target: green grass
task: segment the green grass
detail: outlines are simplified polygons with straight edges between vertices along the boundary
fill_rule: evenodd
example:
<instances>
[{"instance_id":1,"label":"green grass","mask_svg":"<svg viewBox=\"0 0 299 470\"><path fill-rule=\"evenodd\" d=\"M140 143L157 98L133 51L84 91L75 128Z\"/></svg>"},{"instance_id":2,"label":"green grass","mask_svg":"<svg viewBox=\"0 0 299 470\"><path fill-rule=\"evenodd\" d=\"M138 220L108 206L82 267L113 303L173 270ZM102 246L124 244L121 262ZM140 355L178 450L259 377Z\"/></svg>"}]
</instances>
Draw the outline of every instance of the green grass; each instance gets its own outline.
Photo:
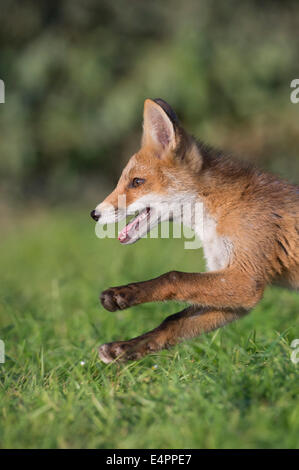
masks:
<instances>
[{"instance_id":1,"label":"green grass","mask_svg":"<svg viewBox=\"0 0 299 470\"><path fill-rule=\"evenodd\" d=\"M171 269L195 271L203 268L201 252L183 250L183 240L142 240L134 246L123 247L115 240L99 240L94 233L94 224L89 219L87 211L64 211L42 212L10 223L1 240L1 276L0 337L6 344L6 362L0 366L0 447L5 448L215 448L298 448L299 423L298 368L290 359L292 339L299 338L298 318L299 298L296 293L272 288L266 291L264 299L250 315L227 327L182 344L172 349L123 366L105 365L97 360L96 347L103 342L132 337L156 326L168 315L180 309L175 303L149 304L110 314L99 305L98 296L101 290L111 286L152 277Z\"/></svg>"}]
</instances>

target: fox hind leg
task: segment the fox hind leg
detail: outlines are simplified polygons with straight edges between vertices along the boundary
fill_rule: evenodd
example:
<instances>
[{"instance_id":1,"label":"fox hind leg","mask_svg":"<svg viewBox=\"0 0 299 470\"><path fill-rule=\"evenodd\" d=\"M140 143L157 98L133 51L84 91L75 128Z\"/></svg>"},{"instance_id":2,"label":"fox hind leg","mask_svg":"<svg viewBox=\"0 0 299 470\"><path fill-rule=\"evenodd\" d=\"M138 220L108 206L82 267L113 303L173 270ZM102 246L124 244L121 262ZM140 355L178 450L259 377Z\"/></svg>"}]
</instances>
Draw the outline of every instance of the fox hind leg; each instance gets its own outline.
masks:
<instances>
[{"instance_id":1,"label":"fox hind leg","mask_svg":"<svg viewBox=\"0 0 299 470\"><path fill-rule=\"evenodd\" d=\"M108 363L115 361L121 362L125 362L129 360L137 360L149 354L157 352L163 349L167 349L173 346L182 340L195 337L203 333L211 331L227 324L242 316L244 312L238 312L226 310L219 310L203 308L192 306L168 317L156 328L146 333L127 341L118 341L104 344L99 347L99 357L103 362Z\"/></svg>"}]
</instances>

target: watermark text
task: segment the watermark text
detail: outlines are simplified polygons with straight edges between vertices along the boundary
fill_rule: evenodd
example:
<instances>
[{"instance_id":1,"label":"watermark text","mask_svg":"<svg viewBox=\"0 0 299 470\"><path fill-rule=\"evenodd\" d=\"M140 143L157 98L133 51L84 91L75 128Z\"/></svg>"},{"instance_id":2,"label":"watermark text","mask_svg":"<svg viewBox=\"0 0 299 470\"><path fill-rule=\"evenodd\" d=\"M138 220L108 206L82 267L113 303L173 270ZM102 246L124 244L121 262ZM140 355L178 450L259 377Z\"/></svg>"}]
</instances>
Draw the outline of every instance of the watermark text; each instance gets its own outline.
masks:
<instances>
[{"instance_id":1,"label":"watermark text","mask_svg":"<svg viewBox=\"0 0 299 470\"><path fill-rule=\"evenodd\" d=\"M5 102L5 85L3 80L1 78L0 81L0 104L6 103Z\"/></svg>"},{"instance_id":2,"label":"watermark text","mask_svg":"<svg viewBox=\"0 0 299 470\"><path fill-rule=\"evenodd\" d=\"M0 339L0 364L5 362L5 345L4 341Z\"/></svg>"},{"instance_id":3,"label":"watermark text","mask_svg":"<svg viewBox=\"0 0 299 470\"><path fill-rule=\"evenodd\" d=\"M299 79L293 79L291 82L290 87L295 89L291 92L290 97L290 101L294 104L295 104L299 103Z\"/></svg>"}]
</instances>

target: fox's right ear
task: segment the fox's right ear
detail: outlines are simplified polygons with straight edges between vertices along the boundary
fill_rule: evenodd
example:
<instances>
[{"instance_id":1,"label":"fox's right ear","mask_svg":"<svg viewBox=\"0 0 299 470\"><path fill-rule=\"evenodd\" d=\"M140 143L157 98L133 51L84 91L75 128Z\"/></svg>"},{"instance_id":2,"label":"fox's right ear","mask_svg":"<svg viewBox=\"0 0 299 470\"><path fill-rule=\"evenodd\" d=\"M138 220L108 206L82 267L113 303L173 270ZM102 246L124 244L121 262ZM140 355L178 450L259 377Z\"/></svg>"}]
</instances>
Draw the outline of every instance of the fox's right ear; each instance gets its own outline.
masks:
<instances>
[{"instance_id":1,"label":"fox's right ear","mask_svg":"<svg viewBox=\"0 0 299 470\"><path fill-rule=\"evenodd\" d=\"M158 153L160 154L169 149L170 150L175 148L177 143L176 138L175 127L178 122L176 115L169 105L163 99L150 100L152 99L146 99L144 105L144 120L143 127L144 129L142 142L143 146L148 144L155 147Z\"/></svg>"}]
</instances>

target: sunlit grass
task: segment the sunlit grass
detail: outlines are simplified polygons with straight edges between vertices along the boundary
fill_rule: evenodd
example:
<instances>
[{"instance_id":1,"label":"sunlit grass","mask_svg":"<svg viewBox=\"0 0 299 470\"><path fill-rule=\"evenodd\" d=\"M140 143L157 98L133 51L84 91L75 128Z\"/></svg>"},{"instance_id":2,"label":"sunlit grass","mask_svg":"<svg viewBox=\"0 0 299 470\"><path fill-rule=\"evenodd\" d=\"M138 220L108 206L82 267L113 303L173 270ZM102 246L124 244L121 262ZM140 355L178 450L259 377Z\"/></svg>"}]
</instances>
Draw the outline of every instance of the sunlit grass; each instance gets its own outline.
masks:
<instances>
[{"instance_id":1,"label":"sunlit grass","mask_svg":"<svg viewBox=\"0 0 299 470\"><path fill-rule=\"evenodd\" d=\"M97 360L96 347L103 342L132 337L156 326L168 315L180 309L175 303L149 304L113 314L106 311L99 305L98 294L107 287L152 277L172 269L195 271L203 268L201 253L183 249L183 240L142 240L134 246L123 247L115 240L98 240L94 233L94 225L85 212L53 211L18 222L15 230L7 231L1 242L1 280L0 338L6 342L6 363L0 365L0 447L37 447L164 448L229 448L298 447L299 423L298 382L298 367L290 361L290 342L299 336L298 319L299 299L298 294L278 289L268 289L262 302L248 317L223 329L182 344L172 349L120 367L114 364L105 365Z\"/></svg>"}]
</instances>

